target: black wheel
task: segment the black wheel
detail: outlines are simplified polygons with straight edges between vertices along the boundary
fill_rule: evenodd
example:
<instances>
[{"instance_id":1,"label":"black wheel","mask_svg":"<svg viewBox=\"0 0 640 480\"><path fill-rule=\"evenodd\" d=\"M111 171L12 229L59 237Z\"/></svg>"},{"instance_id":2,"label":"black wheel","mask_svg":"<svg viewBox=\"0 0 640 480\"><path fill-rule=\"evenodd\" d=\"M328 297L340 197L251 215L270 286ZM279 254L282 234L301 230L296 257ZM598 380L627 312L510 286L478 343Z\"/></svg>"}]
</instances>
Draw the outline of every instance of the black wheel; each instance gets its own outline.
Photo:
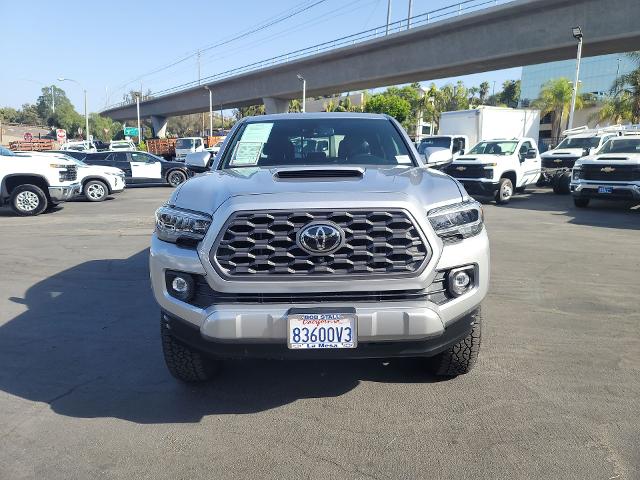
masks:
<instances>
[{"instance_id":1,"label":"black wheel","mask_svg":"<svg viewBox=\"0 0 640 480\"><path fill-rule=\"evenodd\" d=\"M508 203L510 199L513 195L514 189L513 184L511 180L507 178L500 178L498 189L495 195L495 199L497 204L504 204Z\"/></svg>"},{"instance_id":2,"label":"black wheel","mask_svg":"<svg viewBox=\"0 0 640 480\"><path fill-rule=\"evenodd\" d=\"M91 180L85 184L83 191L86 199L92 202L100 202L105 200L109 193L108 187L104 182L97 180Z\"/></svg>"},{"instance_id":3,"label":"black wheel","mask_svg":"<svg viewBox=\"0 0 640 480\"><path fill-rule=\"evenodd\" d=\"M176 378L184 382L192 383L208 381L215 377L219 371L221 366L221 360L212 359L205 356L201 353L184 344L173 337L169 327L164 321L161 321L161 336L162 346L165 362L170 373Z\"/></svg>"},{"instance_id":4,"label":"black wheel","mask_svg":"<svg viewBox=\"0 0 640 480\"><path fill-rule=\"evenodd\" d=\"M30 184L17 186L12 192L10 200L12 209L17 215L24 216L33 216L38 215L46 210L48 206L48 200L43 190L38 186Z\"/></svg>"},{"instance_id":5,"label":"black wheel","mask_svg":"<svg viewBox=\"0 0 640 480\"><path fill-rule=\"evenodd\" d=\"M574 198L574 203L576 207L581 208L585 208L588 206L590 199L588 198Z\"/></svg>"},{"instance_id":6,"label":"black wheel","mask_svg":"<svg viewBox=\"0 0 640 480\"><path fill-rule=\"evenodd\" d=\"M565 195L570 193L570 184L571 178L568 173L564 173L560 175L555 177L554 176L553 186L553 190L555 194Z\"/></svg>"},{"instance_id":7,"label":"black wheel","mask_svg":"<svg viewBox=\"0 0 640 480\"><path fill-rule=\"evenodd\" d=\"M467 336L445 351L430 359L430 366L433 373L439 376L455 376L468 373L473 367L477 360L479 354L481 339L481 324L482 318L480 308L474 314L475 321L471 331Z\"/></svg>"},{"instance_id":8,"label":"black wheel","mask_svg":"<svg viewBox=\"0 0 640 480\"><path fill-rule=\"evenodd\" d=\"M176 187L182 183L186 181L187 177L183 171L179 170L171 170L167 175L166 180L172 187Z\"/></svg>"}]
</instances>

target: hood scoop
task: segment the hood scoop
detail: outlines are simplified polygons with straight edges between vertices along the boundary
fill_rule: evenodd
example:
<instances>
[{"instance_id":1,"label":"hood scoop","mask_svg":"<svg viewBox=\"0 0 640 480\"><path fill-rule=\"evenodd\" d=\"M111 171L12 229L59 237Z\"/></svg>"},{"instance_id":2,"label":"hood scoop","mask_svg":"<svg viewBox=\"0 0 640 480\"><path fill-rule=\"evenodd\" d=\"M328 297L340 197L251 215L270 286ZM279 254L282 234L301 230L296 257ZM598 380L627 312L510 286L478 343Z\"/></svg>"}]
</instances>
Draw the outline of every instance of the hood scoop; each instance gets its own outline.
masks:
<instances>
[{"instance_id":1,"label":"hood scoop","mask_svg":"<svg viewBox=\"0 0 640 480\"><path fill-rule=\"evenodd\" d=\"M365 170L361 168L337 168L313 168L291 169L279 169L274 175L275 179L290 180L303 180L307 179L311 180L322 179L334 179L338 178L351 179L362 179Z\"/></svg>"}]
</instances>

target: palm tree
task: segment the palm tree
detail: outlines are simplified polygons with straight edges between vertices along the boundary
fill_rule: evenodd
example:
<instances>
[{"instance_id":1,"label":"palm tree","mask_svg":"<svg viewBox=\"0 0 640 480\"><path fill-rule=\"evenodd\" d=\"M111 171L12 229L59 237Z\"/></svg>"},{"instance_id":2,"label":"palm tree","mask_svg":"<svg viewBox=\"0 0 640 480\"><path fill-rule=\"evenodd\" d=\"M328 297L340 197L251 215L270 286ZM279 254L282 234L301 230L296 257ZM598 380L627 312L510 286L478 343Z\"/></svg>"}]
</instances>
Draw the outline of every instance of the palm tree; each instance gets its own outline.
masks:
<instances>
[{"instance_id":1,"label":"palm tree","mask_svg":"<svg viewBox=\"0 0 640 480\"><path fill-rule=\"evenodd\" d=\"M573 88L572 82L566 78L559 78L550 80L544 84L537 99L531 104L535 107L540 109L542 116L552 113L552 137L559 138L563 127L563 121L566 116L567 120L572 98ZM576 109L582 108L582 98L577 95L576 102Z\"/></svg>"},{"instance_id":2,"label":"palm tree","mask_svg":"<svg viewBox=\"0 0 640 480\"><path fill-rule=\"evenodd\" d=\"M604 101L600 110L593 114L590 118L590 120L596 120L599 122L610 121L614 124L620 124L631 120L632 116L631 105L631 101L628 95L624 94L616 96L610 96Z\"/></svg>"},{"instance_id":3,"label":"palm tree","mask_svg":"<svg viewBox=\"0 0 640 480\"><path fill-rule=\"evenodd\" d=\"M490 87L489 82L485 81L480 84L479 89L479 94L480 104L485 104L487 99L488 94Z\"/></svg>"},{"instance_id":4,"label":"palm tree","mask_svg":"<svg viewBox=\"0 0 640 480\"><path fill-rule=\"evenodd\" d=\"M630 112L630 119L632 123L640 123L640 65L639 67L625 74L621 75L615 80L611 90L612 97L619 102L627 104ZM640 52L632 52L629 56L636 59L640 62Z\"/></svg>"}]
</instances>

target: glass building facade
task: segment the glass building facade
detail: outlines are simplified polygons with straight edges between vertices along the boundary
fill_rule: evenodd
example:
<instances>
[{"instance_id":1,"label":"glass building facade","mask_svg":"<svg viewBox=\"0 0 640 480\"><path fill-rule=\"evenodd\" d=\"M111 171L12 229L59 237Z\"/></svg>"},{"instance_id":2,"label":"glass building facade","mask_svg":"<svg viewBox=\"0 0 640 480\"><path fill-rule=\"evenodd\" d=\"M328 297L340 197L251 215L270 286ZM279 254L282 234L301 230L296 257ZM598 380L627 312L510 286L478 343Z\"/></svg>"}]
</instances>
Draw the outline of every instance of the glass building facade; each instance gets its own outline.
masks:
<instances>
[{"instance_id":1,"label":"glass building facade","mask_svg":"<svg viewBox=\"0 0 640 480\"><path fill-rule=\"evenodd\" d=\"M627 73L636 67L635 62L623 53L581 58L581 62L579 79L581 82L580 93L592 93L598 95L608 94L617 75ZM544 83L552 79L563 77L573 81L575 75L576 59L526 66L522 68L520 105L525 106L537 98Z\"/></svg>"}]
</instances>

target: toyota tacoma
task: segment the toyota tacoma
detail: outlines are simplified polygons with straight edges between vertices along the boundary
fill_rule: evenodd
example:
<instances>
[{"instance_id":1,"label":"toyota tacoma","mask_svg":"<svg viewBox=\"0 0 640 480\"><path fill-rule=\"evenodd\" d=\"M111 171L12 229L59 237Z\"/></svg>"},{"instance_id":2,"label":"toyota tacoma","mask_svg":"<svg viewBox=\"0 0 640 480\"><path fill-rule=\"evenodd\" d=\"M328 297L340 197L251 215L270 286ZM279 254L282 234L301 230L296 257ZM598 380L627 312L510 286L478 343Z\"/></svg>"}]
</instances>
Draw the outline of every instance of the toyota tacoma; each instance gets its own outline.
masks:
<instances>
[{"instance_id":1,"label":"toyota tacoma","mask_svg":"<svg viewBox=\"0 0 640 480\"><path fill-rule=\"evenodd\" d=\"M156 226L150 249L150 274L154 295L161 308L161 340L168 371L182 381L204 381L215 375L223 359L248 357L294 359L430 357L426 364L436 375L453 376L469 372L478 357L481 333L480 305L487 292L489 280L489 244L480 205L469 197L459 182L444 173L426 168L403 128L388 115L325 113L272 115L247 118L237 123L214 160L209 152L195 152L186 157L187 167L202 173L181 184L156 214ZM320 141L327 146L320 151L306 151L294 145Z\"/></svg>"}]
</instances>

